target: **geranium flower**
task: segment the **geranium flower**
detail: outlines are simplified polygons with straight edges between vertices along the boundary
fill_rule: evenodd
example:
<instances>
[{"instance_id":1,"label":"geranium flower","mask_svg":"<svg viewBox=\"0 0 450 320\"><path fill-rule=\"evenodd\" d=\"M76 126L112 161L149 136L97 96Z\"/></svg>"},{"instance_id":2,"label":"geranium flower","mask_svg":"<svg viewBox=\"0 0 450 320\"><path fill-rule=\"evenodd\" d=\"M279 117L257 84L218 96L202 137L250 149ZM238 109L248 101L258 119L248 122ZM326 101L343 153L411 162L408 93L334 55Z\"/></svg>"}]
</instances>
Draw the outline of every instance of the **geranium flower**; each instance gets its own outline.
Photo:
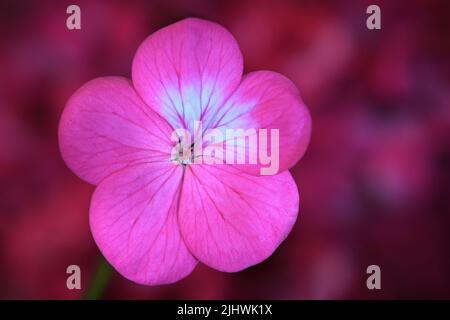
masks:
<instances>
[{"instance_id":1,"label":"geranium flower","mask_svg":"<svg viewBox=\"0 0 450 320\"><path fill-rule=\"evenodd\" d=\"M243 76L243 59L237 43L230 33L219 25L205 20L189 18L166 27L149 36L140 46L133 60L132 81L119 77L97 78L83 85L68 101L60 121L59 140L62 156L72 171L86 181L97 186L91 201L90 224L94 239L106 259L125 277L137 283L153 285L176 282L191 273L199 261L219 271L235 272L256 264L269 257L287 236L296 220L299 206L299 199L297 187L288 169L292 167L304 153L309 141L311 125L310 116L294 85L282 75L267 71L254 72ZM264 165L202 164L172 158L171 153L174 147L171 135L175 129L183 128L192 132L194 121L201 121L208 128L279 129L279 174L261 177L258 169Z\"/></svg>"}]
</instances>

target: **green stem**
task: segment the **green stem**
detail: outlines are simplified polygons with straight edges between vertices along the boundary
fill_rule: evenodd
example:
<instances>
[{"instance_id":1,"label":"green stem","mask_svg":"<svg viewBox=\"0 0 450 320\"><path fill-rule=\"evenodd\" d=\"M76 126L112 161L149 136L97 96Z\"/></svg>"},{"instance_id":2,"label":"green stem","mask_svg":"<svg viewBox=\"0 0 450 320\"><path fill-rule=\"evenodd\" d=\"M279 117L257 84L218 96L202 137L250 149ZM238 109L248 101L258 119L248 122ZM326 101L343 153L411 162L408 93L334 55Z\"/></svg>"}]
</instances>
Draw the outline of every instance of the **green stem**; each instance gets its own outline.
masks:
<instances>
[{"instance_id":1,"label":"green stem","mask_svg":"<svg viewBox=\"0 0 450 320\"><path fill-rule=\"evenodd\" d=\"M113 272L113 269L109 263L102 256L100 260L96 271L94 275L84 296L84 299L89 300L96 300L101 299L108 285L110 279Z\"/></svg>"}]
</instances>

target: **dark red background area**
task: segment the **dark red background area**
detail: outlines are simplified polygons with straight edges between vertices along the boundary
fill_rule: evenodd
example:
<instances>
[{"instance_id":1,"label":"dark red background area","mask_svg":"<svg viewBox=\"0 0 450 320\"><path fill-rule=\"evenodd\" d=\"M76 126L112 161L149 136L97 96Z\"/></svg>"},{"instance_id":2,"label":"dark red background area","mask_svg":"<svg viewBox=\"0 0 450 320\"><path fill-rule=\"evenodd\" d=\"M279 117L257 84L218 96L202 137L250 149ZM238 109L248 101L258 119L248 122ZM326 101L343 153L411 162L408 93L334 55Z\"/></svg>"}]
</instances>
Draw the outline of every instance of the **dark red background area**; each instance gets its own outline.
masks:
<instances>
[{"instance_id":1,"label":"dark red background area","mask_svg":"<svg viewBox=\"0 0 450 320\"><path fill-rule=\"evenodd\" d=\"M114 273L104 298L187 299L307 299L450 298L450 223L449 196L450 178L449 5L446 1L228 1L1 1L0 9L0 298L80 298L84 291L66 289L66 267L71 264L81 265L82 287L86 288L101 255L93 242L88 225L88 208L93 187L81 181L65 166L58 151L57 128L60 115L69 96L86 81L99 76L114 75L130 76L133 54L145 37L164 26L186 17L194 16L216 21L231 31L241 46L246 71L268 69L282 73L295 82L312 114L313 130L310 146L305 156L292 171L300 190L300 217L289 237L267 261L236 274L221 273L200 265L190 276L174 285L151 287L139 286ZM66 8L70 3L81 6L82 30L69 31L66 27ZM366 29L366 7L374 3L381 7L382 30ZM366 267L372 264L381 266L381 290L371 291L366 288Z\"/></svg>"}]
</instances>

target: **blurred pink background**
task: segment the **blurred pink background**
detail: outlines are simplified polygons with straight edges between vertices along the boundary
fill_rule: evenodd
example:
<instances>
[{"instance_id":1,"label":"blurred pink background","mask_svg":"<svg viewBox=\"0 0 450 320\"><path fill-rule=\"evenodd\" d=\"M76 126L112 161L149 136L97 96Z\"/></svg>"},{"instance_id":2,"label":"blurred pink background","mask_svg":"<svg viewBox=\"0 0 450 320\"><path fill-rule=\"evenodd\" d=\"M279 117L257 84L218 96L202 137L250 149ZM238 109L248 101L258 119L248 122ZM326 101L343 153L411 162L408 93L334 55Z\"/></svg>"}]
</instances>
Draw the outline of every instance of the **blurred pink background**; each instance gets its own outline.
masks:
<instances>
[{"instance_id":1,"label":"blurred pink background","mask_svg":"<svg viewBox=\"0 0 450 320\"><path fill-rule=\"evenodd\" d=\"M114 273L104 298L171 299L309 299L450 298L450 175L449 6L447 1L198 1L192 0L162 1L1 1L0 9L0 298L64 299L80 298L84 291L66 289L66 267L71 264L81 265L82 285L86 289L100 257L88 227L88 208L93 187L83 182L70 172L59 155L56 132L60 115L69 96L86 81L99 76L114 75L130 77L133 54L145 37L164 26L186 17L195 16L216 21L231 31L241 46L246 72L267 69L283 73L295 82L312 114L313 132L309 151L292 171L300 190L300 217L289 237L269 259L259 265L235 274L220 273L201 265L187 278L174 285L151 287L139 286ZM82 30L69 31L66 27L66 9L71 3L81 6ZM365 27L369 3L381 6L382 30L370 31ZM366 289L366 267L372 264L381 266L381 291Z\"/></svg>"}]
</instances>

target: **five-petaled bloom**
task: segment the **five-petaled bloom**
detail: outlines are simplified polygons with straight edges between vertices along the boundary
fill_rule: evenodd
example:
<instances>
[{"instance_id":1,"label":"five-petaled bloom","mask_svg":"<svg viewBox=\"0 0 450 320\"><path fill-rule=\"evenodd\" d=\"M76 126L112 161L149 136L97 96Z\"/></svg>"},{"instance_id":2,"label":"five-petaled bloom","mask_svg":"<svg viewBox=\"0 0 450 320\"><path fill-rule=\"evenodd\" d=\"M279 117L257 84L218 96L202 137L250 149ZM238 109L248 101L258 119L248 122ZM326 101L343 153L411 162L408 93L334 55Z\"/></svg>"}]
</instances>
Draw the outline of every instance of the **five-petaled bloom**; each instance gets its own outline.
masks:
<instances>
[{"instance_id":1,"label":"five-petaled bloom","mask_svg":"<svg viewBox=\"0 0 450 320\"><path fill-rule=\"evenodd\" d=\"M97 186L90 204L90 225L94 239L106 259L125 277L138 283L151 285L173 283L183 278L193 271L198 261L220 271L235 272L256 264L269 257L282 241L286 238L297 218L299 203L297 186L288 170L298 161L305 151L310 138L311 124L310 116L294 85L282 75L267 71L253 72L243 76L243 59L237 43L231 34L220 25L204 20L189 18L166 27L149 36L140 46L134 58L132 68L132 81L119 77L102 77L88 82L75 92L66 105L59 125L59 142L62 155L67 164L79 177ZM199 120L208 128L279 129L279 173L275 175L260 175L261 164L197 164L185 159L174 160L171 155L174 145L171 135L176 128L194 129L192 123Z\"/></svg>"}]
</instances>

